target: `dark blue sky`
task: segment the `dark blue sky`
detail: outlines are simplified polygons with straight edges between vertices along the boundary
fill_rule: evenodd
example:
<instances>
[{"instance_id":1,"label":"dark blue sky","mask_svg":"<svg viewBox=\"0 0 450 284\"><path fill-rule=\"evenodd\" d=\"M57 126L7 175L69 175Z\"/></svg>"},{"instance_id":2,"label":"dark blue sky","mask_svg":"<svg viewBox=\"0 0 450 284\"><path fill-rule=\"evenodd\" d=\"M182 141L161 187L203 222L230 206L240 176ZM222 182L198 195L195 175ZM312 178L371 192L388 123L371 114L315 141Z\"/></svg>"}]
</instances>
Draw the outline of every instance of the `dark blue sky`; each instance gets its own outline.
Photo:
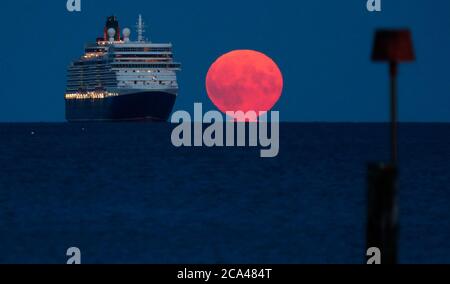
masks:
<instances>
[{"instance_id":1,"label":"dark blue sky","mask_svg":"<svg viewBox=\"0 0 450 284\"><path fill-rule=\"evenodd\" d=\"M175 109L185 109L192 112L194 102L204 102L208 108L213 108L205 93L204 80L210 64L220 55L235 49L253 49L266 53L278 63L284 75L285 88L282 98L276 107L283 121L385 121L388 116L388 66L370 63L373 33L376 27L410 27L413 33L418 61L410 65L403 65L400 70L400 120L405 121L450 121L450 1L446 0L383 0L383 13L370 13L365 10L366 0L315 0L301 1L283 0L273 1L255 0L197 1L82 0L82 13L67 13L65 0L53 1L2 1L0 22L3 32L0 63L0 121L64 121L64 99L66 68L70 61L80 56L86 42L94 40L102 31L106 16L113 14L119 17L122 27L134 25L138 13L142 13L149 27L148 34L154 42L173 42L176 59L183 64L183 71L179 74L180 94Z\"/></svg>"}]
</instances>

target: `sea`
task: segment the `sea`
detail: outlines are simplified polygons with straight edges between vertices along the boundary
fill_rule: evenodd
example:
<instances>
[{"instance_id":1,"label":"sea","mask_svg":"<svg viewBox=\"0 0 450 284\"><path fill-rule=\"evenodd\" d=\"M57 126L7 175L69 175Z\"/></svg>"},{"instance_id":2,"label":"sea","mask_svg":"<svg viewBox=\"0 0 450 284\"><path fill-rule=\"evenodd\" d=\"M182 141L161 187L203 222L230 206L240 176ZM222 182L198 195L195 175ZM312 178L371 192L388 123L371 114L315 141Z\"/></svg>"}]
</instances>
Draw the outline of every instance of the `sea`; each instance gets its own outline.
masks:
<instances>
[{"instance_id":1,"label":"sea","mask_svg":"<svg viewBox=\"0 0 450 284\"><path fill-rule=\"evenodd\" d=\"M67 249L74 246L81 250L81 263L171 264L192 264L297 264L366 263L367 167L369 162L386 161L389 157L389 126L385 124L370 124L282 123L280 127L280 151L276 158L260 158L260 147L174 147L171 142L172 125L155 123L114 123L78 124L56 123L14 124L0 124L0 263L36 263L65 264L68 258ZM399 177L398 190L399 224L398 254L400 263L450 263L450 124L401 124L399 130Z\"/></svg>"}]
</instances>

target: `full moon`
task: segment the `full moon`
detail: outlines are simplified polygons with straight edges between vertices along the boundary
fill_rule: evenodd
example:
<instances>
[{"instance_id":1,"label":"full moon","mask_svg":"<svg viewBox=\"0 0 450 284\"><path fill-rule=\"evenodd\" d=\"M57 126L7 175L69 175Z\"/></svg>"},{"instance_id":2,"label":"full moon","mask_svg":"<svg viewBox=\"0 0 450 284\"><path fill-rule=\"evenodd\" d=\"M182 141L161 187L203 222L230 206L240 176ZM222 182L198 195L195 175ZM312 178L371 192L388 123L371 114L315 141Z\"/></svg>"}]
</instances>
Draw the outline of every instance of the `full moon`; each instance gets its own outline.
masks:
<instances>
[{"instance_id":1,"label":"full moon","mask_svg":"<svg viewBox=\"0 0 450 284\"><path fill-rule=\"evenodd\" d=\"M206 81L207 94L215 106L224 113L231 111L233 112L242 111L245 113L249 111L254 111L259 115L271 110L277 102L281 96L283 87L283 77L281 72L276 63L270 58L263 53L251 50L236 50L225 54L218 58L211 66L207 74Z\"/></svg>"}]
</instances>

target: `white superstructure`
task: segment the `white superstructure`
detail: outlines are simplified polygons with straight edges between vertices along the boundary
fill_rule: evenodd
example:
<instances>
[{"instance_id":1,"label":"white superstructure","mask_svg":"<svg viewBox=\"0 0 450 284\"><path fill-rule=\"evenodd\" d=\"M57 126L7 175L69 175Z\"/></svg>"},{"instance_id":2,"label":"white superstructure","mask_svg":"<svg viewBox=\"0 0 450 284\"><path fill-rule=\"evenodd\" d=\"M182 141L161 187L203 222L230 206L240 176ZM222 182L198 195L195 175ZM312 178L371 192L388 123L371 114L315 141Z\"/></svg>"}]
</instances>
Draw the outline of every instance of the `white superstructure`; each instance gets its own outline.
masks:
<instances>
[{"instance_id":1,"label":"white superstructure","mask_svg":"<svg viewBox=\"0 0 450 284\"><path fill-rule=\"evenodd\" d=\"M73 62L69 68L66 99L104 98L110 96L124 95L138 92L159 91L177 95L178 91L178 86L176 72L181 69L181 65L173 61L172 43L153 43L144 39L144 24L140 14L137 25L137 39L133 42L130 29L126 28L121 32L115 17L109 17L105 28L104 37L97 39L96 43L86 45L85 53L81 59Z\"/></svg>"}]
</instances>

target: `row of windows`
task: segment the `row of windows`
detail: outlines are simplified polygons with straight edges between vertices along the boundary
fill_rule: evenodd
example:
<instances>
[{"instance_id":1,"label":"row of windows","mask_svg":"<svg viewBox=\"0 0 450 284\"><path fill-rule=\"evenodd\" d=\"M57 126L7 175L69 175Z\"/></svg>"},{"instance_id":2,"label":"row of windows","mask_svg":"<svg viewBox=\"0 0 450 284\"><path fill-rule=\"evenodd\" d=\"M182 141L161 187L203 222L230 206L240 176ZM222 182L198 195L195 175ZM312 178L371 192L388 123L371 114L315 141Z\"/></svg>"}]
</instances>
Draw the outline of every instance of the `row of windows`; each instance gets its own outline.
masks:
<instances>
[{"instance_id":1,"label":"row of windows","mask_svg":"<svg viewBox=\"0 0 450 284\"><path fill-rule=\"evenodd\" d=\"M113 86L117 83L116 81L112 82L101 82L95 81L93 82L85 82L71 83L66 86L69 87L73 87L87 85L89 86L94 85L108 85Z\"/></svg>"},{"instance_id":2,"label":"row of windows","mask_svg":"<svg viewBox=\"0 0 450 284\"><path fill-rule=\"evenodd\" d=\"M92 80L101 81L109 81L116 80L116 77L100 77L90 76L84 77L86 76L82 76L78 77L69 77L67 81L69 82L73 81L77 81L77 80L81 81L85 80L86 81L94 81Z\"/></svg>"},{"instance_id":3,"label":"row of windows","mask_svg":"<svg viewBox=\"0 0 450 284\"><path fill-rule=\"evenodd\" d=\"M115 80L102 81L96 80L80 80L78 81L72 81L67 83L67 86L76 86L86 84L90 85L95 84L114 84L118 82Z\"/></svg>"},{"instance_id":4,"label":"row of windows","mask_svg":"<svg viewBox=\"0 0 450 284\"><path fill-rule=\"evenodd\" d=\"M97 78L93 77L89 78L84 77L80 77L78 78L70 78L66 81L69 82L86 81L115 81L116 79L115 77L105 78Z\"/></svg>"},{"instance_id":5,"label":"row of windows","mask_svg":"<svg viewBox=\"0 0 450 284\"><path fill-rule=\"evenodd\" d=\"M71 69L70 68L69 73L75 74L82 73L102 74L106 74L113 73L111 69L107 68L109 69L97 69L91 68L93 69L87 68L81 68L77 69Z\"/></svg>"},{"instance_id":6,"label":"row of windows","mask_svg":"<svg viewBox=\"0 0 450 284\"><path fill-rule=\"evenodd\" d=\"M118 68L179 68L182 66L179 64L175 64L177 63L171 64L162 64L164 63L158 64L125 64L113 63L113 67Z\"/></svg>"},{"instance_id":7,"label":"row of windows","mask_svg":"<svg viewBox=\"0 0 450 284\"><path fill-rule=\"evenodd\" d=\"M68 83L72 82L83 81L114 81L118 79L115 77L101 78L89 77L91 78L81 77L71 77L73 78L68 78L67 81Z\"/></svg>"},{"instance_id":8,"label":"row of windows","mask_svg":"<svg viewBox=\"0 0 450 284\"><path fill-rule=\"evenodd\" d=\"M162 63L160 64L123 64L117 65L116 63L116 66L118 66L126 68L156 68L160 67L165 68L180 68L182 64L176 63L166 64ZM86 68L90 68L89 67L85 65L100 65L100 64L104 65L107 64L103 61L76 61L78 62L74 62L74 67L69 68L72 69L77 69L76 66L86 66ZM94 66L90 66L91 68L95 68ZM96 68L100 68L102 67L98 67Z\"/></svg>"},{"instance_id":9,"label":"row of windows","mask_svg":"<svg viewBox=\"0 0 450 284\"><path fill-rule=\"evenodd\" d=\"M111 57L117 58L121 57L134 58L173 58L173 55L171 54L115 54Z\"/></svg>"},{"instance_id":10,"label":"row of windows","mask_svg":"<svg viewBox=\"0 0 450 284\"><path fill-rule=\"evenodd\" d=\"M152 81L120 81L119 84L120 86L139 85L172 85L176 84L176 81L158 81L154 80Z\"/></svg>"},{"instance_id":11,"label":"row of windows","mask_svg":"<svg viewBox=\"0 0 450 284\"><path fill-rule=\"evenodd\" d=\"M105 88L102 86L96 86L98 87L90 88L92 87L84 88L73 89L69 89L65 90L70 94L66 94L66 96L68 95L70 96L77 95L70 92L76 92L80 95L87 95L86 92L101 92L105 91ZM119 95L115 93L114 93L110 93L110 95Z\"/></svg>"},{"instance_id":12,"label":"row of windows","mask_svg":"<svg viewBox=\"0 0 450 284\"><path fill-rule=\"evenodd\" d=\"M169 47L128 47L122 48L124 47L117 47L113 49L115 50L113 51L120 52L165 52L165 51L169 52L173 49Z\"/></svg>"},{"instance_id":13,"label":"row of windows","mask_svg":"<svg viewBox=\"0 0 450 284\"><path fill-rule=\"evenodd\" d=\"M113 84L109 83L111 84L82 84L70 86L66 87L68 88L66 89L75 90L82 88L89 88L91 89L105 87L109 87L113 88L117 86L116 85L115 83Z\"/></svg>"},{"instance_id":14,"label":"row of windows","mask_svg":"<svg viewBox=\"0 0 450 284\"><path fill-rule=\"evenodd\" d=\"M86 48L85 51L87 53L91 53L104 52L105 50L105 48Z\"/></svg>"},{"instance_id":15,"label":"row of windows","mask_svg":"<svg viewBox=\"0 0 450 284\"><path fill-rule=\"evenodd\" d=\"M122 71L125 73L129 73L127 72L132 73L159 73L162 71L158 70L128 70L130 71L126 70L119 70Z\"/></svg>"},{"instance_id":16,"label":"row of windows","mask_svg":"<svg viewBox=\"0 0 450 284\"><path fill-rule=\"evenodd\" d=\"M91 65L85 64L80 64L74 63L74 65L69 67L71 68L69 69L76 69L74 70L81 69L108 69L109 67L106 63L100 64L89 64Z\"/></svg>"},{"instance_id":17,"label":"row of windows","mask_svg":"<svg viewBox=\"0 0 450 284\"><path fill-rule=\"evenodd\" d=\"M94 65L102 65L106 64L106 62L102 60L93 60L89 61L78 61L74 62L73 66L77 66Z\"/></svg>"},{"instance_id":18,"label":"row of windows","mask_svg":"<svg viewBox=\"0 0 450 284\"><path fill-rule=\"evenodd\" d=\"M169 63L173 62L171 58L161 59L162 58L156 59L132 59L126 58L128 59L116 59L115 58L114 63L152 63Z\"/></svg>"},{"instance_id":19,"label":"row of windows","mask_svg":"<svg viewBox=\"0 0 450 284\"><path fill-rule=\"evenodd\" d=\"M87 77L102 78L110 78L115 77L116 74L114 73L109 72L107 73L86 72L70 72L68 75L69 78Z\"/></svg>"},{"instance_id":20,"label":"row of windows","mask_svg":"<svg viewBox=\"0 0 450 284\"><path fill-rule=\"evenodd\" d=\"M110 70L70 70L69 73L69 75L74 74L72 75L85 74L104 75L114 74L115 73Z\"/></svg>"},{"instance_id":21,"label":"row of windows","mask_svg":"<svg viewBox=\"0 0 450 284\"><path fill-rule=\"evenodd\" d=\"M74 82L87 81L98 81L96 82L105 81L115 81L118 79L114 77L106 78L85 78L81 77L79 78L71 78L67 79L67 83L69 83L69 84Z\"/></svg>"}]
</instances>

